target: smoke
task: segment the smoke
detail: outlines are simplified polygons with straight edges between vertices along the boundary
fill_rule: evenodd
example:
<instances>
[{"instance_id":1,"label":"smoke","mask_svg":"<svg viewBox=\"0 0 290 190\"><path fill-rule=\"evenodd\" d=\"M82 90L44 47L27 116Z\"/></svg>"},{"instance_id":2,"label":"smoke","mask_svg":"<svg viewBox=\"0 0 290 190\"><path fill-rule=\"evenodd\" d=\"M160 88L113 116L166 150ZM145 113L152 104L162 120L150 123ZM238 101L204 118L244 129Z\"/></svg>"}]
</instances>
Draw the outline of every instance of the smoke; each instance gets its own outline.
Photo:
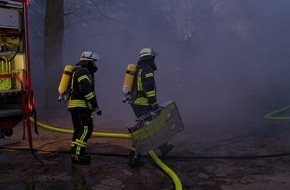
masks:
<instances>
[{"instance_id":1,"label":"smoke","mask_svg":"<svg viewBox=\"0 0 290 190\"><path fill-rule=\"evenodd\" d=\"M79 20L72 16L66 17L66 24L64 52L64 64L76 64L82 51L94 50L102 57L97 63L99 69L96 74L96 91L100 107L104 114L96 119L96 123L100 123L122 128L134 120L134 115L129 105L122 103L123 96L121 92L126 68L128 64L137 62L139 50L144 47L150 47L156 50L159 54L156 59L157 67L156 76L158 99L160 104L172 99L176 102L186 127L193 128L200 126L206 126L210 128L222 128L229 129L246 122L254 124L258 121L264 122L263 115L280 107L289 104L288 95L290 91L288 78L290 66L290 37L289 14L290 3L285 1L244 1L240 0L230 1L205 1L186 1L188 2L158 1L134 2L136 1L115 2L115 6L100 4L101 14L91 8L89 13ZM72 9L71 4L67 3L66 7Z\"/></svg>"}]
</instances>

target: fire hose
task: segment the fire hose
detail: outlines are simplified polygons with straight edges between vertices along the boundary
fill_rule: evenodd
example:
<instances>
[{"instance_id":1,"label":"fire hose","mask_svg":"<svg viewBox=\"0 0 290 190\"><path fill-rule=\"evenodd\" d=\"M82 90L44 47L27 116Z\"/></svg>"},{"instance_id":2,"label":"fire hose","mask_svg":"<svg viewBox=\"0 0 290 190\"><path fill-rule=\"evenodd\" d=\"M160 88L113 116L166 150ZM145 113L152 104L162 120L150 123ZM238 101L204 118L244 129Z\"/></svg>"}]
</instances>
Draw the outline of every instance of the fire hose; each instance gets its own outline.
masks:
<instances>
[{"instance_id":1,"label":"fire hose","mask_svg":"<svg viewBox=\"0 0 290 190\"><path fill-rule=\"evenodd\" d=\"M288 116L277 116L277 114L282 112L290 108L290 105L289 105L287 106L286 106L277 110L274 111L265 115L264 118L272 120L290 120L290 117Z\"/></svg>"},{"instance_id":2,"label":"fire hose","mask_svg":"<svg viewBox=\"0 0 290 190\"><path fill-rule=\"evenodd\" d=\"M172 179L175 184L175 189L178 190L182 190L182 184L179 178L174 172L173 170L172 170L162 162L154 152L152 149L150 152L149 150L149 154L153 160L156 164L158 166ZM131 134L118 133L106 132L93 132L92 135L92 137L99 137L114 138L131 139ZM60 133L73 134L73 130L55 127L44 124L37 121L37 126L46 130L52 131ZM33 118L31 118L29 119L33 122L34 121Z\"/></svg>"}]
</instances>

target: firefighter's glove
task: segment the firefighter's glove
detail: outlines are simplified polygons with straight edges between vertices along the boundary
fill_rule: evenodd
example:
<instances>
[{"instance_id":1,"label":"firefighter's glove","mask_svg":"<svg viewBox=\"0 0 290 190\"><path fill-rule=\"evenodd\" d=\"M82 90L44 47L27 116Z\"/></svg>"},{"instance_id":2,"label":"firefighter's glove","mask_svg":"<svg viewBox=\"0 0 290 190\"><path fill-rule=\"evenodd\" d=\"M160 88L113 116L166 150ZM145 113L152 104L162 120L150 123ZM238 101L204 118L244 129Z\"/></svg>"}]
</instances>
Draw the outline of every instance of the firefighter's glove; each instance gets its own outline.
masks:
<instances>
[{"instance_id":1,"label":"firefighter's glove","mask_svg":"<svg viewBox=\"0 0 290 190\"><path fill-rule=\"evenodd\" d=\"M161 110L161 108L160 110L161 106L160 108L157 102L156 104L152 105L152 112L150 112L151 119L153 119L159 115Z\"/></svg>"},{"instance_id":2,"label":"firefighter's glove","mask_svg":"<svg viewBox=\"0 0 290 190\"><path fill-rule=\"evenodd\" d=\"M99 110L95 113L98 115L102 115L102 111L100 110Z\"/></svg>"},{"instance_id":3,"label":"firefighter's glove","mask_svg":"<svg viewBox=\"0 0 290 190\"><path fill-rule=\"evenodd\" d=\"M90 101L92 106L92 111L94 112L100 109L98 109L98 104L96 100L96 98L92 98Z\"/></svg>"},{"instance_id":4,"label":"firefighter's glove","mask_svg":"<svg viewBox=\"0 0 290 190\"><path fill-rule=\"evenodd\" d=\"M152 105L152 111L155 112L155 111L159 110L160 107L159 107L158 103L156 103Z\"/></svg>"}]
</instances>

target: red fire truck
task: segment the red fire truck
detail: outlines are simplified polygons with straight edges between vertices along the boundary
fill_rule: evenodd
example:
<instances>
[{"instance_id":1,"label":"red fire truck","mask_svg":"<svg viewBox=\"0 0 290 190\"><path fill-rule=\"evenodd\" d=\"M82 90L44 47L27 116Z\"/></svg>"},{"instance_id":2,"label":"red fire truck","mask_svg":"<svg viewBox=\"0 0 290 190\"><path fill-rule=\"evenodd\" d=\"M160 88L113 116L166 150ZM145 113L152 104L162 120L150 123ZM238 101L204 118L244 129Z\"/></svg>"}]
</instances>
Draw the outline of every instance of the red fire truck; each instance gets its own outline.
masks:
<instances>
[{"instance_id":1,"label":"red fire truck","mask_svg":"<svg viewBox=\"0 0 290 190\"><path fill-rule=\"evenodd\" d=\"M33 96L31 88L30 73L29 39L28 36L28 15L27 10L28 4L28 0L0 0L0 140L10 136L13 134L13 128L22 122L24 129L24 133L26 130L31 146L31 127L34 126L36 134L37 132L36 125L32 125L30 122L30 117L36 117L36 113L34 107Z\"/></svg>"}]
</instances>

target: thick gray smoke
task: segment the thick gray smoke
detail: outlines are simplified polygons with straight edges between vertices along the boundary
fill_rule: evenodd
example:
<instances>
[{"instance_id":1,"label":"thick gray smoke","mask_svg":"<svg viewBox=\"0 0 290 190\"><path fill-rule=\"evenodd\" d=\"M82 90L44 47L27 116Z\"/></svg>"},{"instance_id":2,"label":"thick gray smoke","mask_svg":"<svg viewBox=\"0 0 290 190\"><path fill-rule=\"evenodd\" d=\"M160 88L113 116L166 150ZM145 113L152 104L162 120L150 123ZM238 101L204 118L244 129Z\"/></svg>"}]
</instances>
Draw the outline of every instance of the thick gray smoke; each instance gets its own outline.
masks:
<instances>
[{"instance_id":1,"label":"thick gray smoke","mask_svg":"<svg viewBox=\"0 0 290 190\"><path fill-rule=\"evenodd\" d=\"M126 68L128 63L137 63L139 50L144 47L150 47L156 50L159 54L156 59L157 66L156 77L159 103L161 104L169 100L176 101L186 127L193 128L199 125L205 125L209 127L234 127L235 124L239 123L263 120L263 115L278 108L289 104L290 82L289 78L290 60L290 11L290 2L280 0L276 1L266 0L247 1L243 0L227 1L216 0L208 1L162 1L116 1L112 4L99 3L98 10L92 6L87 6L66 1L66 9L74 10L85 9L78 16L72 15L66 17L66 23L64 53L64 64L76 64L82 51L87 50L95 50L101 57L98 65L99 69L96 75L96 88L99 104L104 114L96 121L122 128L135 119L129 104L122 103L122 87ZM36 92L40 89L36 81ZM36 22L32 17L30 22Z\"/></svg>"}]
</instances>

